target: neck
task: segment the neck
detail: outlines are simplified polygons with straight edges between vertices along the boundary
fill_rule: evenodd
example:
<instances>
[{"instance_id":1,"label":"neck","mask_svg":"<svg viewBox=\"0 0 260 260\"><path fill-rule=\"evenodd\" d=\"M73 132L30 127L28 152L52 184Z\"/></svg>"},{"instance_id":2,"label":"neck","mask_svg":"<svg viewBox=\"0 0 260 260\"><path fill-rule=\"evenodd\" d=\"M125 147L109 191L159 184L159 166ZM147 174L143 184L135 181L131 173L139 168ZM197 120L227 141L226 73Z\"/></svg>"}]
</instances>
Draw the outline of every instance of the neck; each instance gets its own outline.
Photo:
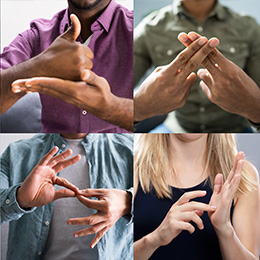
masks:
<instances>
[{"instance_id":1,"label":"neck","mask_svg":"<svg viewBox=\"0 0 260 260\"><path fill-rule=\"evenodd\" d=\"M93 22L98 18L108 5L110 2L110 0L103 0L105 1L101 1L97 6L92 9L79 9L75 7L70 3L68 3L69 7L69 13L71 14L75 14L79 19L81 23L81 36L84 42L86 41L91 34L91 29L90 29Z\"/></svg>"},{"instance_id":2,"label":"neck","mask_svg":"<svg viewBox=\"0 0 260 260\"><path fill-rule=\"evenodd\" d=\"M200 183L206 178L207 174L205 171L205 154L206 150L207 134L202 134L199 139L193 140L186 140L181 138L181 135L171 135L171 163L174 173L172 183L173 187L174 186L185 188L193 186Z\"/></svg>"},{"instance_id":3,"label":"neck","mask_svg":"<svg viewBox=\"0 0 260 260\"><path fill-rule=\"evenodd\" d=\"M88 134L84 133L75 133L71 134L67 133L63 133L62 135L61 133L61 136L67 139L82 139Z\"/></svg>"},{"instance_id":4,"label":"neck","mask_svg":"<svg viewBox=\"0 0 260 260\"><path fill-rule=\"evenodd\" d=\"M182 4L185 9L195 18L200 21L204 21L209 14L213 9L215 5L216 1L217 0L182 0Z\"/></svg>"}]
</instances>

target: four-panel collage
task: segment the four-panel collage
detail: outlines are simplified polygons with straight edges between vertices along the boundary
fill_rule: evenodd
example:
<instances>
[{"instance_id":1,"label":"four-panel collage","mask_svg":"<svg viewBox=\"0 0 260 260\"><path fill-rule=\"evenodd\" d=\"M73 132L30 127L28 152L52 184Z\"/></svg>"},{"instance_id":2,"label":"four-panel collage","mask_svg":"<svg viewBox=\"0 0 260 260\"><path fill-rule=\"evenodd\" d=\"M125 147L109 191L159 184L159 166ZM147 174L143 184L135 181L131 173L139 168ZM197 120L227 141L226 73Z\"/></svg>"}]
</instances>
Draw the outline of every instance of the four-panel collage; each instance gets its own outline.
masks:
<instances>
[{"instance_id":1,"label":"four-panel collage","mask_svg":"<svg viewBox=\"0 0 260 260\"><path fill-rule=\"evenodd\" d=\"M258 260L260 255L260 35L259 0L42 0L1 0L1 34L0 143L0 184L1 188L0 239L0 259L7 260L205 260Z\"/></svg>"}]
</instances>

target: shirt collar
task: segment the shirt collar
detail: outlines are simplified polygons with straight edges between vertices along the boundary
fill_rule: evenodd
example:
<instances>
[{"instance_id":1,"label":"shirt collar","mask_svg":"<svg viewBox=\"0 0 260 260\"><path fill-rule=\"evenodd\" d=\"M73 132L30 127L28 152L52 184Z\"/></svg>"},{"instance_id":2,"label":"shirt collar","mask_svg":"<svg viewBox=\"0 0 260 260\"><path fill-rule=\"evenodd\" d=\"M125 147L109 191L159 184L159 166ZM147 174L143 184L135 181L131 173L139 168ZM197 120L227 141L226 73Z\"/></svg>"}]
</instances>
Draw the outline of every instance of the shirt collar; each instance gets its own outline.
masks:
<instances>
[{"instance_id":1,"label":"shirt collar","mask_svg":"<svg viewBox=\"0 0 260 260\"><path fill-rule=\"evenodd\" d=\"M212 16L216 15L216 17L220 20L225 20L227 17L227 13L226 15L225 9L219 2L218 0L217 0L214 8L208 16L208 17L212 17ZM190 14L186 11L182 5L181 0L174 0L172 5L173 13L176 17L180 17L180 15L184 15L183 14L190 17Z\"/></svg>"},{"instance_id":2,"label":"shirt collar","mask_svg":"<svg viewBox=\"0 0 260 260\"><path fill-rule=\"evenodd\" d=\"M95 24L97 24L97 22L104 28L106 32L109 32L112 22L115 11L118 6L118 4L113 0L111 0L107 7L105 9L93 24L92 23L91 30L93 31L96 29ZM62 12L63 16L61 19L60 28L60 34L62 34L70 27L69 10L68 8Z\"/></svg>"}]
</instances>

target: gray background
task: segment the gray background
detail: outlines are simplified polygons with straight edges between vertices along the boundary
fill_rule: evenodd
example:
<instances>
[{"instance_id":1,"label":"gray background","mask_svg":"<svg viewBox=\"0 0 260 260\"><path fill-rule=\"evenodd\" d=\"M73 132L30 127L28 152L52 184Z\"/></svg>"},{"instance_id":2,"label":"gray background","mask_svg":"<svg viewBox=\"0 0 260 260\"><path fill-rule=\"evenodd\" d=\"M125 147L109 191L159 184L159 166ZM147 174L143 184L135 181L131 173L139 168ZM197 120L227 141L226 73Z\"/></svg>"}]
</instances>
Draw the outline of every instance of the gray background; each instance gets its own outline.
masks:
<instances>
[{"instance_id":1,"label":"gray background","mask_svg":"<svg viewBox=\"0 0 260 260\"><path fill-rule=\"evenodd\" d=\"M220 3L230 8L239 13L245 13L253 17L260 23L260 18L259 14L260 6L260 1L258 0L220 0ZM140 22L143 17L152 11L153 11L170 4L174 1L171 0L135 0L134 3L134 24L135 26Z\"/></svg>"},{"instance_id":2,"label":"gray background","mask_svg":"<svg viewBox=\"0 0 260 260\"><path fill-rule=\"evenodd\" d=\"M258 174L260 171L260 134L236 134L236 139L238 147L238 151L243 151L245 154L247 159L255 165L258 170ZM32 137L34 135L30 134L0 134L0 154L4 153L3 152L9 144L18 140ZM8 224L4 224L3 226L0 226L1 238L0 236L1 250L1 259L4 260L7 258L5 257L7 244L8 228Z\"/></svg>"}]
</instances>

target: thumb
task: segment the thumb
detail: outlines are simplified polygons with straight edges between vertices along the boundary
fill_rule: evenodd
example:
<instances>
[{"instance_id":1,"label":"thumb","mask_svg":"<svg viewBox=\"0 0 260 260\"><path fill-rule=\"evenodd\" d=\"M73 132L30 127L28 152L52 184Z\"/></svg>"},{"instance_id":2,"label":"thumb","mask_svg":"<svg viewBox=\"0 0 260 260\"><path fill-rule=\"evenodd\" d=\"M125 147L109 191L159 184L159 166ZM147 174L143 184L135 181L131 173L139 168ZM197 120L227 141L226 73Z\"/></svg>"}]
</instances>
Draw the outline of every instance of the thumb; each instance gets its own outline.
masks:
<instances>
[{"instance_id":1,"label":"thumb","mask_svg":"<svg viewBox=\"0 0 260 260\"><path fill-rule=\"evenodd\" d=\"M70 17L72 25L71 26L61 37L61 38L66 39L70 41L76 41L76 40L80 34L81 30L81 26L80 22L78 18L75 14L71 14Z\"/></svg>"}]
</instances>

